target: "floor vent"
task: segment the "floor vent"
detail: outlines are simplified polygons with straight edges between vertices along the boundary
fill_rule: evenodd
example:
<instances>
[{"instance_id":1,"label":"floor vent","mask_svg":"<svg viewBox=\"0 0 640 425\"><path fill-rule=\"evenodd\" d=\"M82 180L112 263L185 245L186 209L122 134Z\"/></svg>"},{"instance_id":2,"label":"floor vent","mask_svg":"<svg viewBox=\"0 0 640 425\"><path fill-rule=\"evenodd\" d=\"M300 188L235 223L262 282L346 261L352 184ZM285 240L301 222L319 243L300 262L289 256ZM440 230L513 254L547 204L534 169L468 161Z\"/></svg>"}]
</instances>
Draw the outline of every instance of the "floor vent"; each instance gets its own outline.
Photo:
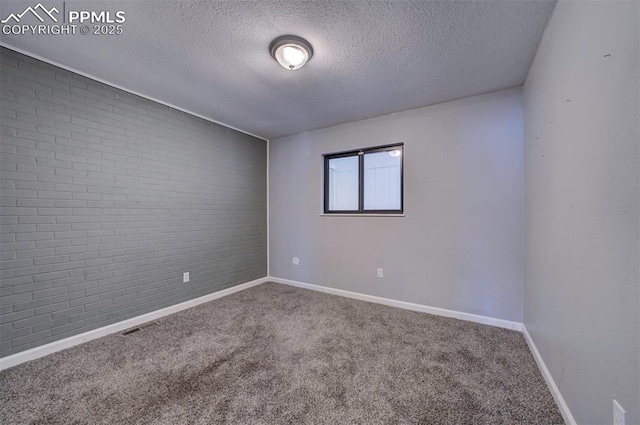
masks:
<instances>
[{"instance_id":1,"label":"floor vent","mask_svg":"<svg viewBox=\"0 0 640 425\"><path fill-rule=\"evenodd\" d=\"M148 322L141 325L137 327L126 330L120 334L125 336L139 331L150 327L158 325L158 321L151 321L153 322Z\"/></svg>"},{"instance_id":2,"label":"floor vent","mask_svg":"<svg viewBox=\"0 0 640 425\"><path fill-rule=\"evenodd\" d=\"M139 326L139 329L145 329L154 326L158 325L158 322L156 321L152 321L143 324Z\"/></svg>"}]
</instances>

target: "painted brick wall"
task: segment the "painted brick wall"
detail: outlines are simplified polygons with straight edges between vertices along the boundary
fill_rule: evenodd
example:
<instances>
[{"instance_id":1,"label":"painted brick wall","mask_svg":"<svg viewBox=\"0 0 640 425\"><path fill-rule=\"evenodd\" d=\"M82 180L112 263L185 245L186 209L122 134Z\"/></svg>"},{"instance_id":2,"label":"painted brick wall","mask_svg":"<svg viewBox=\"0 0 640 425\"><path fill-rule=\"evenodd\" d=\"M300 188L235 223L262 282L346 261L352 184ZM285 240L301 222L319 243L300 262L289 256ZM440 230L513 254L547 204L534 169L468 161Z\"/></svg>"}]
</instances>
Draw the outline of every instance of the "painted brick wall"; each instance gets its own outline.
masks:
<instances>
[{"instance_id":1,"label":"painted brick wall","mask_svg":"<svg viewBox=\"0 0 640 425\"><path fill-rule=\"evenodd\" d=\"M0 357L77 334L265 276L267 272L266 217L266 142L139 97L3 48L0 52L1 95L0 192ZM182 283L182 272L190 271L190 283Z\"/></svg>"}]
</instances>

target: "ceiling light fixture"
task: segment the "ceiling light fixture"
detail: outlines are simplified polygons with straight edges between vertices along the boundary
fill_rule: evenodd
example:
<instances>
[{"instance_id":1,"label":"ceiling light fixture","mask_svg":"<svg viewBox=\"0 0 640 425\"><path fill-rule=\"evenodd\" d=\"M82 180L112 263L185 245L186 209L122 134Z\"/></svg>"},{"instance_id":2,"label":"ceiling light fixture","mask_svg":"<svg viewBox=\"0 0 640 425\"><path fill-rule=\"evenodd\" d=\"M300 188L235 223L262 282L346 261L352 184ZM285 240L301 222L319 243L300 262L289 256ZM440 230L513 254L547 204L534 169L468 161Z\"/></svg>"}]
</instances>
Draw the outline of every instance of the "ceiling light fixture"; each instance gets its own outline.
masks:
<instances>
[{"instance_id":1,"label":"ceiling light fixture","mask_svg":"<svg viewBox=\"0 0 640 425\"><path fill-rule=\"evenodd\" d=\"M313 55L312 45L303 38L291 35L283 35L273 40L270 45L270 52L272 57L283 67L289 70L296 70L305 65L308 60L310 60Z\"/></svg>"},{"instance_id":2,"label":"ceiling light fixture","mask_svg":"<svg viewBox=\"0 0 640 425\"><path fill-rule=\"evenodd\" d=\"M389 156L394 157L399 157L401 155L401 151L399 150L390 150L392 151L388 151Z\"/></svg>"}]
</instances>

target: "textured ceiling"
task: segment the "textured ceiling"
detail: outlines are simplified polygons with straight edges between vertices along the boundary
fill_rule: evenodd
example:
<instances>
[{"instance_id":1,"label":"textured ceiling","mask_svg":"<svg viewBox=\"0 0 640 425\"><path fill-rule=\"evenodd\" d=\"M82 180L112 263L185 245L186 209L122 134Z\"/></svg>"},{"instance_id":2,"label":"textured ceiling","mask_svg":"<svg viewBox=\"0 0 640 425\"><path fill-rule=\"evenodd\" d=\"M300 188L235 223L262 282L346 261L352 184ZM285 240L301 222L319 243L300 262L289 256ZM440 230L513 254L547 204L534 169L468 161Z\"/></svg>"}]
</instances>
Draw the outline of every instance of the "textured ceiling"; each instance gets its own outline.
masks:
<instances>
[{"instance_id":1,"label":"textured ceiling","mask_svg":"<svg viewBox=\"0 0 640 425\"><path fill-rule=\"evenodd\" d=\"M126 11L123 35L1 35L2 42L137 92L166 102L264 138L273 138L520 85L524 80L555 2L546 0L432 1L383 1L371 0L335 1L288 1L284 0L222 1L67 1L63 4L66 10ZM273 38L288 33L305 37L314 47L314 58L298 72L284 70L269 56L268 45ZM39 1L4 1L0 2L1 19ZM63 8L62 1L41 0L44 6Z\"/></svg>"}]
</instances>

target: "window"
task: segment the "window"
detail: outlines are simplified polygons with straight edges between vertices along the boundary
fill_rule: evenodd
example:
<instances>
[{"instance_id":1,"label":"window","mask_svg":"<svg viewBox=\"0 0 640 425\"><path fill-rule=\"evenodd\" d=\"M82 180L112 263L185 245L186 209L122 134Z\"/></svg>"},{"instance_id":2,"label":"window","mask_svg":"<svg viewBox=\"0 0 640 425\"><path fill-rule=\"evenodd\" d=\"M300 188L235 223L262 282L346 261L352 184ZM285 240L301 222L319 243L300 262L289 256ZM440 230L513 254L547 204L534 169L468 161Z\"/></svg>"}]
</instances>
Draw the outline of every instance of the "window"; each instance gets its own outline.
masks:
<instances>
[{"instance_id":1,"label":"window","mask_svg":"<svg viewBox=\"0 0 640 425\"><path fill-rule=\"evenodd\" d=\"M399 214L403 212L403 144L369 148L346 152L324 155L324 213L329 214L333 213L350 214Z\"/></svg>"}]
</instances>

